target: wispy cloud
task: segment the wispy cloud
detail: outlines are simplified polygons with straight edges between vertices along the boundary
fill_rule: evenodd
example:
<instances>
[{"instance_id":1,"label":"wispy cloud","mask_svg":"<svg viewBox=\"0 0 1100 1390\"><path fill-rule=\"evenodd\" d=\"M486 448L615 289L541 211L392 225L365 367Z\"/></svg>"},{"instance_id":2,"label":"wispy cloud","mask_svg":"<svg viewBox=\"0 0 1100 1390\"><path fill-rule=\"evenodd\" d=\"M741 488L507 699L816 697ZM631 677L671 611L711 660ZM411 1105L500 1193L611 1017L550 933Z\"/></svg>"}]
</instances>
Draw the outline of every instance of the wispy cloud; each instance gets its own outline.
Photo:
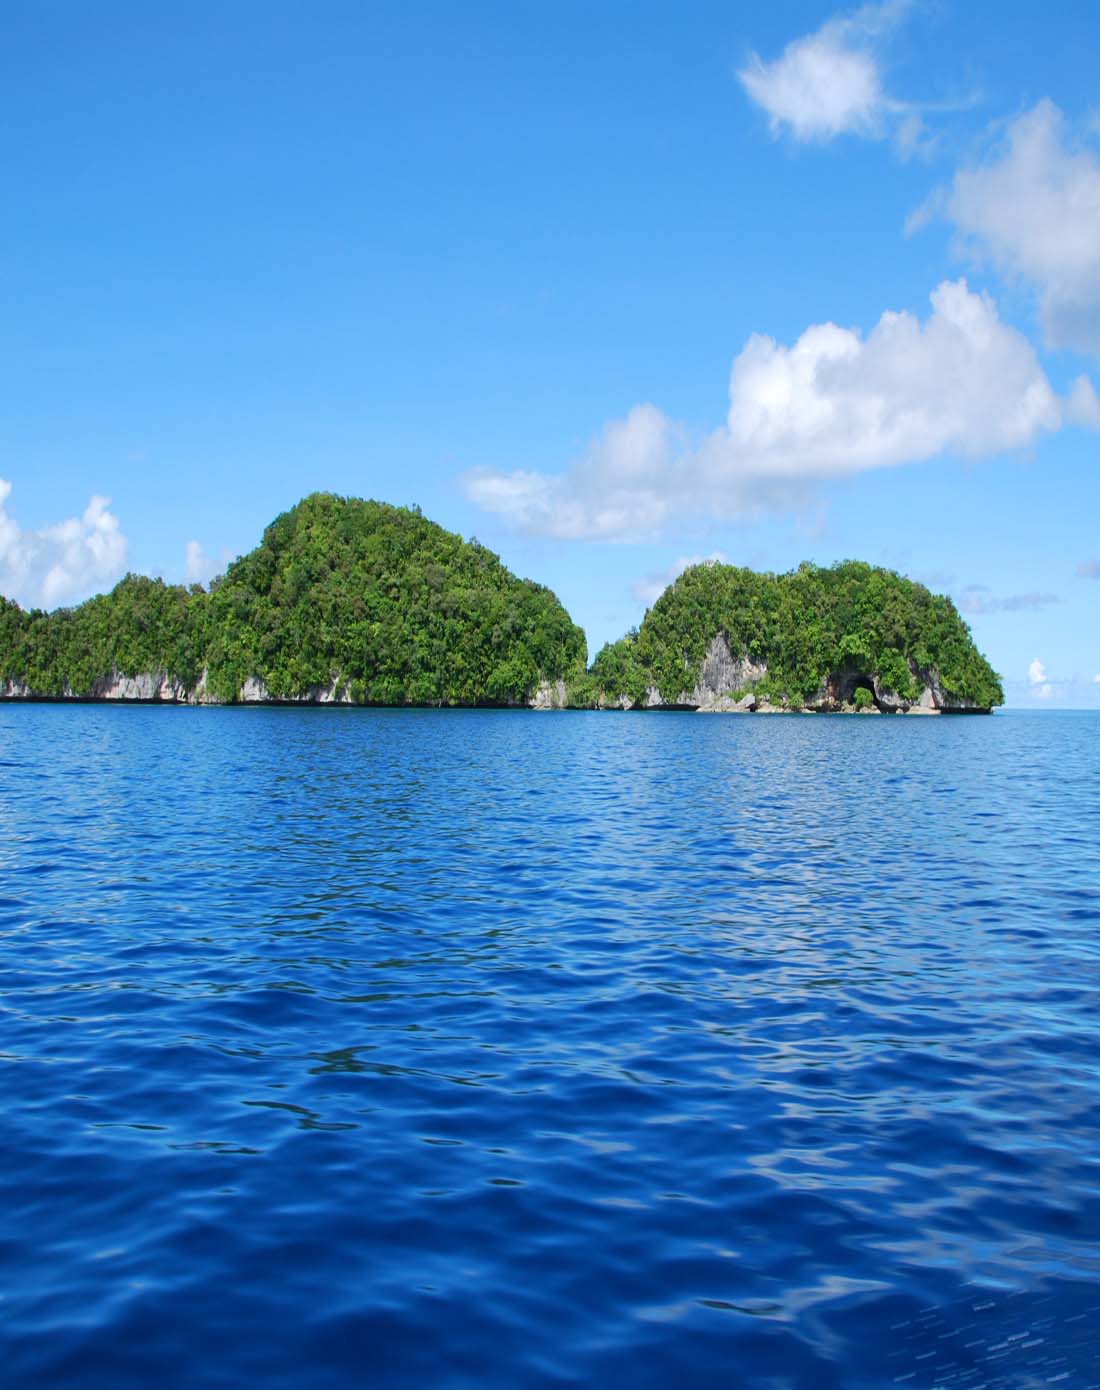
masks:
<instances>
[{"instance_id":1,"label":"wispy cloud","mask_svg":"<svg viewBox=\"0 0 1100 1390\"><path fill-rule=\"evenodd\" d=\"M972 585L962 591L956 600L959 610L969 615L981 615L1032 610L1059 603L1062 599L1056 594L1034 592L998 597L990 594L986 586Z\"/></svg>"},{"instance_id":2,"label":"wispy cloud","mask_svg":"<svg viewBox=\"0 0 1100 1390\"><path fill-rule=\"evenodd\" d=\"M1077 571L1078 576L1089 578L1100 579L1100 560L1092 560L1080 563L1078 566Z\"/></svg>"},{"instance_id":3,"label":"wispy cloud","mask_svg":"<svg viewBox=\"0 0 1100 1390\"><path fill-rule=\"evenodd\" d=\"M110 499L96 495L91 498L82 514L37 530L22 528L5 508L13 485L0 478L0 592L26 606L54 607L108 585L122 574L129 546L116 517L109 511Z\"/></svg>"},{"instance_id":4,"label":"wispy cloud","mask_svg":"<svg viewBox=\"0 0 1100 1390\"><path fill-rule=\"evenodd\" d=\"M1069 422L1100 417L1094 387L1082 377L1067 397L1056 395L1027 339L1000 319L990 296L972 292L963 280L940 284L931 296L931 314L922 321L909 312L886 312L868 335L830 323L811 326L789 347L756 333L732 362L726 423L694 448L685 447L686 431L650 403L635 407L624 419L610 423L579 460L564 473L475 471L464 479L466 494L476 503L529 532L569 538L630 539L657 534L671 518L748 516L761 510L804 510L812 485L863 471L908 464L952 453L975 458L1022 449Z\"/></svg>"},{"instance_id":5,"label":"wispy cloud","mask_svg":"<svg viewBox=\"0 0 1100 1390\"><path fill-rule=\"evenodd\" d=\"M523 530L565 539L637 539L657 532L667 519L675 501L675 489L668 486L675 473L679 431L673 422L652 404L637 405L623 418L609 423L567 475L549 475L521 469L507 474L476 469L463 479L467 496L486 510L502 516Z\"/></svg>"},{"instance_id":6,"label":"wispy cloud","mask_svg":"<svg viewBox=\"0 0 1100 1390\"><path fill-rule=\"evenodd\" d=\"M217 575L224 572L232 557L230 552L223 548L219 558L209 555L199 541L194 539L187 542L185 548L185 582L206 585Z\"/></svg>"},{"instance_id":7,"label":"wispy cloud","mask_svg":"<svg viewBox=\"0 0 1100 1390\"><path fill-rule=\"evenodd\" d=\"M816 32L793 39L778 57L767 62L754 52L737 76L750 99L767 113L772 134L788 133L795 141L824 143L846 134L871 139L892 138L901 154L909 155L921 147L927 136L922 112L969 106L970 100L950 105L901 101L886 92L880 51L913 8L909 0L889 0L830 17Z\"/></svg>"},{"instance_id":8,"label":"wispy cloud","mask_svg":"<svg viewBox=\"0 0 1100 1390\"><path fill-rule=\"evenodd\" d=\"M682 574L688 569L701 564L723 564L729 562L726 554L720 551L716 551L709 555L682 556L670 565L663 569L651 571L642 578L631 585L631 595L639 602L648 607Z\"/></svg>"},{"instance_id":9,"label":"wispy cloud","mask_svg":"<svg viewBox=\"0 0 1100 1390\"><path fill-rule=\"evenodd\" d=\"M1044 337L1048 345L1100 353L1100 153L1095 130L1073 131L1059 108L1047 99L997 131L985 157L971 167L959 170L949 186L938 190L906 223L910 233L937 215L950 220L960 235L960 249L975 258L991 261L1002 273L1029 284L1037 294ZM1081 405L1097 413L1094 422L1100 422L1100 411L1094 399Z\"/></svg>"}]
</instances>

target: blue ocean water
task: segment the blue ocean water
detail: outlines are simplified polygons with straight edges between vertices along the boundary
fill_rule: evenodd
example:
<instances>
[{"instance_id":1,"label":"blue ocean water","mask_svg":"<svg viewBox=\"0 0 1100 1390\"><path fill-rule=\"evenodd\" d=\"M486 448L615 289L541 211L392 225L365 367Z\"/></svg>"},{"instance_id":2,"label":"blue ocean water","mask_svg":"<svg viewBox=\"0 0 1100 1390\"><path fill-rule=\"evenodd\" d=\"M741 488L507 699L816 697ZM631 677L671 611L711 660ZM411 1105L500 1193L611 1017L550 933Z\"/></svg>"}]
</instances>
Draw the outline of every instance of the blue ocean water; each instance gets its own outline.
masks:
<instances>
[{"instance_id":1,"label":"blue ocean water","mask_svg":"<svg viewBox=\"0 0 1100 1390\"><path fill-rule=\"evenodd\" d=\"M540 1387L1087 1387L1100 1379L1100 715L1014 714L952 719L0 706L0 1374L6 1387Z\"/></svg>"}]
</instances>

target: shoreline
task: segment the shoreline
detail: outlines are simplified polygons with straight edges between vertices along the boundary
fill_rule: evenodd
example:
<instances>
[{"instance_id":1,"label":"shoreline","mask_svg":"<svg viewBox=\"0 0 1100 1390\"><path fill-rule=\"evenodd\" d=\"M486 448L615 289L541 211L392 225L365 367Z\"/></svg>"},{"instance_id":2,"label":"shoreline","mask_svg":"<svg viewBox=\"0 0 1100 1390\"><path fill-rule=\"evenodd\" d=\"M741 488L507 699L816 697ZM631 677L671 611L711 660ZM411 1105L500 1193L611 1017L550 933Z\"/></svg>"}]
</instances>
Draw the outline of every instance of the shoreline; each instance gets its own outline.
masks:
<instances>
[{"instance_id":1,"label":"shoreline","mask_svg":"<svg viewBox=\"0 0 1100 1390\"><path fill-rule=\"evenodd\" d=\"M914 706L908 709L857 708L794 708L767 704L753 708L727 708L703 705L623 705L615 703L585 706L481 703L473 704L414 703L388 704L303 698L275 698L222 701L214 699L163 698L154 696L47 695L38 693L14 694L0 691L0 705L37 705L212 709L253 709L257 708L424 711L526 712L530 713L675 715L686 714L755 716L759 717L804 715L854 717L872 716L924 717L992 715L996 708L930 708Z\"/></svg>"}]
</instances>

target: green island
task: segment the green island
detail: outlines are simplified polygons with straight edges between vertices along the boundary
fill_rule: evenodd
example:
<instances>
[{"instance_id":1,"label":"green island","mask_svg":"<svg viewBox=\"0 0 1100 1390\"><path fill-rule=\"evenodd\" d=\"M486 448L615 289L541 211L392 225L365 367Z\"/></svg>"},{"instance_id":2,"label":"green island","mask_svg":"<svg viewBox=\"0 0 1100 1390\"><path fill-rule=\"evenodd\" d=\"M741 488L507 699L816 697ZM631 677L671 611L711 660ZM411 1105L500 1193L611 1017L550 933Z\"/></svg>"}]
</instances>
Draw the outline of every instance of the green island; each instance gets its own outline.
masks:
<instances>
[{"instance_id":1,"label":"green island","mask_svg":"<svg viewBox=\"0 0 1100 1390\"><path fill-rule=\"evenodd\" d=\"M429 521L417 510L316 492L273 521L257 548L237 560L206 590L128 574L112 591L72 608L28 611L0 597L0 698L34 700L129 700L201 704L276 703L601 709L696 709L706 712L986 712L1003 701L1001 685L951 601L890 571L854 562L775 575L710 562L687 570L655 603L638 629L602 649L588 668L585 636L549 588L513 576L492 552Z\"/></svg>"}]
</instances>

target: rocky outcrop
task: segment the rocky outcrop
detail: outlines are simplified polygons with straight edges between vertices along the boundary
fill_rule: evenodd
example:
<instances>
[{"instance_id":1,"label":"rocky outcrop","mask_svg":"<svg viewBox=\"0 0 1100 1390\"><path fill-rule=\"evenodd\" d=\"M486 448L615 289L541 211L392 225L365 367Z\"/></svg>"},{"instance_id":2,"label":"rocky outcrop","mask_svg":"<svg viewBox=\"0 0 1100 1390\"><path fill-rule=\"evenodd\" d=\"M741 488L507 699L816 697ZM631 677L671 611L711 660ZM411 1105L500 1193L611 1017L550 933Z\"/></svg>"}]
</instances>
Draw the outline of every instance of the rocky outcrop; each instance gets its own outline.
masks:
<instances>
[{"instance_id":1,"label":"rocky outcrop","mask_svg":"<svg viewBox=\"0 0 1100 1390\"><path fill-rule=\"evenodd\" d=\"M944 689L937 672L910 667L921 694L913 700L887 687L877 673L848 666L831 674L813 697L798 705L785 700L774 703L757 695L755 688L768 674L766 663L754 661L747 653L734 654L724 633L719 633L710 642L693 688L681 691L674 701L666 701L655 686L650 686L637 706L628 696L597 701L600 708L687 709L705 713L848 713L936 715L953 712L989 712L983 708L954 698ZM855 693L862 688L870 692L873 703L862 710L855 706Z\"/></svg>"},{"instance_id":2,"label":"rocky outcrop","mask_svg":"<svg viewBox=\"0 0 1100 1390\"><path fill-rule=\"evenodd\" d=\"M569 707L565 682L562 678L553 682L542 680L528 699L528 707L537 710L559 710Z\"/></svg>"},{"instance_id":3,"label":"rocky outcrop","mask_svg":"<svg viewBox=\"0 0 1100 1390\"><path fill-rule=\"evenodd\" d=\"M726 633L719 633L710 642L694 685L690 690L684 689L671 701L665 699L655 685L648 687L639 707L652 710L663 709L695 710L708 713L750 712L756 708L756 697L751 688L768 674L766 665L754 661L746 654L738 656L732 652ZM624 697L603 706L628 709L633 707L633 702Z\"/></svg>"},{"instance_id":4,"label":"rocky outcrop","mask_svg":"<svg viewBox=\"0 0 1100 1390\"><path fill-rule=\"evenodd\" d=\"M601 710L610 710L629 711L635 707L635 702L626 694L615 697L608 697L604 692L600 692L596 699L595 708Z\"/></svg>"},{"instance_id":5,"label":"rocky outcrop","mask_svg":"<svg viewBox=\"0 0 1100 1390\"><path fill-rule=\"evenodd\" d=\"M227 703L209 693L205 669L192 688L162 670L128 676L117 671L93 681L88 692L74 691L66 685L59 696L42 694L21 682L10 679L0 684L0 699L99 701L111 702L160 703L211 705ZM287 704L324 705L353 703L348 683L341 677L334 677L329 683L312 687L297 695L282 697L273 696L261 678L249 677L238 692L237 704Z\"/></svg>"},{"instance_id":6,"label":"rocky outcrop","mask_svg":"<svg viewBox=\"0 0 1100 1390\"><path fill-rule=\"evenodd\" d=\"M114 670L110 676L98 678L92 682L88 698L99 700L113 700L180 703L189 701L189 691L179 680L162 671L127 676Z\"/></svg>"},{"instance_id":7,"label":"rocky outcrop","mask_svg":"<svg viewBox=\"0 0 1100 1390\"><path fill-rule=\"evenodd\" d=\"M735 695L739 701L746 691L767 675L766 664L755 662L747 653L737 656L732 653L726 633L718 633L712 640L707 650L696 684L690 693L682 693L677 702L702 707L718 708L723 701L727 702Z\"/></svg>"},{"instance_id":8,"label":"rocky outcrop","mask_svg":"<svg viewBox=\"0 0 1100 1390\"><path fill-rule=\"evenodd\" d=\"M23 682L10 679L0 684L0 699L31 700L109 701L187 703L201 703L205 690L205 677L192 692L177 679L162 671L144 673L129 677L115 670L109 675L95 679L87 692L74 691L66 682L59 695L43 693L35 690Z\"/></svg>"},{"instance_id":9,"label":"rocky outcrop","mask_svg":"<svg viewBox=\"0 0 1100 1390\"><path fill-rule=\"evenodd\" d=\"M943 688L938 671L922 669L910 662L911 676L921 690L917 698L903 696L886 685L878 674L853 667L845 667L831 674L818 692L806 703L806 707L822 712L854 713L867 711L854 709L854 696L860 688L870 691L874 702L870 712L923 715L947 713L989 713L988 709L954 697Z\"/></svg>"},{"instance_id":10,"label":"rocky outcrop","mask_svg":"<svg viewBox=\"0 0 1100 1390\"><path fill-rule=\"evenodd\" d=\"M937 672L912 671L922 690L916 699L908 699L885 687L877 674L848 669L833 673L815 695L803 704L773 703L757 694L754 687L767 676L766 664L753 661L747 654L734 655L724 634L718 634L710 643L693 688L681 691L674 701L666 701L655 686L649 686L641 702L624 695L611 699L601 695L596 702L597 709L694 710L701 713L887 713L920 715L989 712L955 698L944 689ZM75 692L66 685L59 696L41 694L15 678L0 682L0 700L36 700L49 699L205 705L226 703L209 693L206 670L192 688L163 670L128 676L117 671L93 681L89 692ZM340 675L296 695L274 696L260 677L247 677L236 697L237 704L350 705L354 703L349 683ZM565 680L541 681L527 699L527 707L536 710L560 710L570 707ZM859 711L853 703L856 690L870 690L874 704Z\"/></svg>"},{"instance_id":11,"label":"rocky outcrop","mask_svg":"<svg viewBox=\"0 0 1100 1390\"><path fill-rule=\"evenodd\" d=\"M758 707L756 695L751 691L736 699L731 696L717 696L702 704L697 707L697 713L748 713L755 712Z\"/></svg>"}]
</instances>

